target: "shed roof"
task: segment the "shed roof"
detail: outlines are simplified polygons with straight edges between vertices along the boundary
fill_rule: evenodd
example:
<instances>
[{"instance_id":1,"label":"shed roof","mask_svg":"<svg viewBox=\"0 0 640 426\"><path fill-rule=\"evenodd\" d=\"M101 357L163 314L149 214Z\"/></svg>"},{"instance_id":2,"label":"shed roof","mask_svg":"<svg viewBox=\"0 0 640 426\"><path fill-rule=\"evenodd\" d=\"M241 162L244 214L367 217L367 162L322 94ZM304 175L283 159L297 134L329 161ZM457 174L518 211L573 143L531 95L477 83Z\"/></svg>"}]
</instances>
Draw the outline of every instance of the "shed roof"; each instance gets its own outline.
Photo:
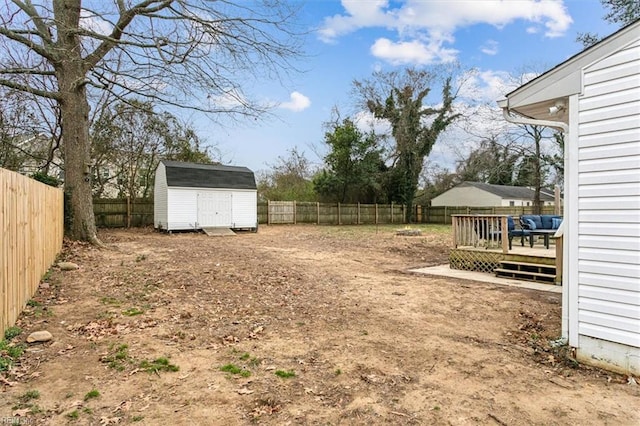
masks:
<instances>
[{"instance_id":1,"label":"shed roof","mask_svg":"<svg viewBox=\"0 0 640 426\"><path fill-rule=\"evenodd\" d=\"M215 188L236 189L257 189L254 174L251 170L245 167L191 163L163 160L162 163L165 167L167 183L169 187Z\"/></svg>"},{"instance_id":2,"label":"shed roof","mask_svg":"<svg viewBox=\"0 0 640 426\"><path fill-rule=\"evenodd\" d=\"M485 191L491 193L504 199L512 199L533 200L535 193L533 189L526 187L489 184L480 182L474 182L466 181L457 186L460 187L474 187ZM541 193L540 197L541 201L554 201L554 195L545 189L541 189Z\"/></svg>"}]
</instances>

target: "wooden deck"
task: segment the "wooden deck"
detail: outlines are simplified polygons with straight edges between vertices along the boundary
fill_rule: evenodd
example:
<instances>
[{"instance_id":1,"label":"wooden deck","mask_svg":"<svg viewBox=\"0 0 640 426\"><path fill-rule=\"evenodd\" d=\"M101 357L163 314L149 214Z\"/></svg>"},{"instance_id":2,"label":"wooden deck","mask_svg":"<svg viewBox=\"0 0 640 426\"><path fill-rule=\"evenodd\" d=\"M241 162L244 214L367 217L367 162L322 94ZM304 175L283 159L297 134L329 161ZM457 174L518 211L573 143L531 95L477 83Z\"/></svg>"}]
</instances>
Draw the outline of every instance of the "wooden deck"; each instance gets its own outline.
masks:
<instances>
[{"instance_id":1,"label":"wooden deck","mask_svg":"<svg viewBox=\"0 0 640 426\"><path fill-rule=\"evenodd\" d=\"M494 274L496 270L501 271L503 275L518 279L523 279L535 281L539 280L557 284L561 284L561 264L559 265L556 258L556 247L553 243L549 249L545 248L541 240L532 247L526 245L522 247L514 241L513 248L506 253L500 248L488 249L481 247L458 247L451 250L449 258L451 268L456 269L483 272ZM520 273L517 268L510 273L506 270L505 264L517 264L528 265L524 268L530 274ZM537 272L532 265L539 265ZM559 269L560 273L555 272Z\"/></svg>"}]
</instances>

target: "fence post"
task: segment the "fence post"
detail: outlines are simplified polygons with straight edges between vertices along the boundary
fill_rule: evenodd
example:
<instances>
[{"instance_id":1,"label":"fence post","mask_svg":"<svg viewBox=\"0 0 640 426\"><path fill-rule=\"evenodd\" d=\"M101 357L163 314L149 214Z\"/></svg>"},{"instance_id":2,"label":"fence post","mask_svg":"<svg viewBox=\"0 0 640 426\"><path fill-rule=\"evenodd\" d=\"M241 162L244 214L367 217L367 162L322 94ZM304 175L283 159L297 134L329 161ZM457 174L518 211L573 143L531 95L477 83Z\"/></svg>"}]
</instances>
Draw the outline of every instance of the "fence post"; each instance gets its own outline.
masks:
<instances>
[{"instance_id":1,"label":"fence post","mask_svg":"<svg viewBox=\"0 0 640 426\"><path fill-rule=\"evenodd\" d=\"M443 223L446 224L447 222L447 206L445 206L444 209L444 214Z\"/></svg>"},{"instance_id":2,"label":"fence post","mask_svg":"<svg viewBox=\"0 0 640 426\"><path fill-rule=\"evenodd\" d=\"M270 200L267 200L267 224L269 225L271 224L270 205Z\"/></svg>"},{"instance_id":3,"label":"fence post","mask_svg":"<svg viewBox=\"0 0 640 426\"><path fill-rule=\"evenodd\" d=\"M376 202L375 207L375 223L377 226L378 222L378 206Z\"/></svg>"},{"instance_id":4,"label":"fence post","mask_svg":"<svg viewBox=\"0 0 640 426\"><path fill-rule=\"evenodd\" d=\"M357 206L357 224L359 225L361 224L360 209L360 204L358 201Z\"/></svg>"},{"instance_id":5,"label":"fence post","mask_svg":"<svg viewBox=\"0 0 640 426\"><path fill-rule=\"evenodd\" d=\"M127 201L127 228L130 228L131 226L131 202L129 194L126 199Z\"/></svg>"},{"instance_id":6,"label":"fence post","mask_svg":"<svg viewBox=\"0 0 640 426\"><path fill-rule=\"evenodd\" d=\"M337 205L337 217L338 225L341 225L341 215L340 202L338 202Z\"/></svg>"},{"instance_id":7,"label":"fence post","mask_svg":"<svg viewBox=\"0 0 640 426\"><path fill-rule=\"evenodd\" d=\"M294 226L297 222L297 201L294 200L293 207L293 220Z\"/></svg>"},{"instance_id":8,"label":"fence post","mask_svg":"<svg viewBox=\"0 0 640 426\"><path fill-rule=\"evenodd\" d=\"M404 203L402 206L402 216L403 218L402 223L407 223L407 218L406 213L407 211L406 206Z\"/></svg>"},{"instance_id":9,"label":"fence post","mask_svg":"<svg viewBox=\"0 0 640 426\"><path fill-rule=\"evenodd\" d=\"M391 216L390 219L391 224L395 223L394 222L394 216L393 218L394 212L394 207L393 202L391 202L390 207Z\"/></svg>"},{"instance_id":10,"label":"fence post","mask_svg":"<svg viewBox=\"0 0 640 426\"><path fill-rule=\"evenodd\" d=\"M317 209L316 208L317 215L317 222L318 226L320 223L320 204L321 203L317 202L317 207L316 205Z\"/></svg>"}]
</instances>

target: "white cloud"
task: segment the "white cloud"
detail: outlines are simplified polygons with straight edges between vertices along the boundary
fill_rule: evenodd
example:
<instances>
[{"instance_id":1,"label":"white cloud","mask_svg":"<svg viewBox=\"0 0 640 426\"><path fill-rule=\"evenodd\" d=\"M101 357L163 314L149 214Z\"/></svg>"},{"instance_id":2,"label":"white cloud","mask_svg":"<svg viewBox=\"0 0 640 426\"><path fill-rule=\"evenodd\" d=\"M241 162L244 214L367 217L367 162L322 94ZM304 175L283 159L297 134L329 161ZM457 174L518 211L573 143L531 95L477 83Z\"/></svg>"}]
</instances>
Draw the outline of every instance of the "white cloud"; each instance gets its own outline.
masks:
<instances>
[{"instance_id":1,"label":"white cloud","mask_svg":"<svg viewBox=\"0 0 640 426\"><path fill-rule=\"evenodd\" d=\"M564 34L573 22L561 0L526 0L512 1L490 0L460 0L449 2L414 0L406 0L397 7L390 6L390 2L383 0L369 1L343 0L344 14L326 17L319 31L320 39L326 42L333 42L339 37L356 31L363 28L381 27L397 33L399 40L379 39L370 49L382 58L386 58L393 63L423 63L429 57L431 62L448 61L458 52L443 47L445 43L453 43L455 30L477 24L486 24L501 28L517 20L522 20L531 23L527 30L544 31L546 37L557 37ZM400 48L401 52L391 54L388 49L392 47Z\"/></svg>"},{"instance_id":2,"label":"white cloud","mask_svg":"<svg viewBox=\"0 0 640 426\"><path fill-rule=\"evenodd\" d=\"M495 103L498 99L502 99L509 92L519 85L509 73L501 71L490 71L492 70L480 71L476 70L465 74L460 80L460 89L458 92L459 99L468 103Z\"/></svg>"},{"instance_id":3,"label":"white cloud","mask_svg":"<svg viewBox=\"0 0 640 426\"><path fill-rule=\"evenodd\" d=\"M488 40L481 46L480 50L485 54L490 55L492 56L497 54L499 50L498 47L498 42L494 40Z\"/></svg>"},{"instance_id":4,"label":"white cloud","mask_svg":"<svg viewBox=\"0 0 640 426\"><path fill-rule=\"evenodd\" d=\"M284 102L280 104L280 108L287 109L295 112L299 112L304 110L308 108L311 104L310 99L306 96L296 91L293 91L290 96L290 101Z\"/></svg>"},{"instance_id":5,"label":"white cloud","mask_svg":"<svg viewBox=\"0 0 640 426\"><path fill-rule=\"evenodd\" d=\"M355 114L353 119L354 123L361 132L367 133L373 130L377 135L383 135L391 133L391 125L388 120L384 119L375 118L371 112L363 110Z\"/></svg>"},{"instance_id":6,"label":"white cloud","mask_svg":"<svg viewBox=\"0 0 640 426\"><path fill-rule=\"evenodd\" d=\"M371 53L376 57L384 60L394 65L415 64L428 64L437 62L444 63L455 61L457 50L443 48L441 43L433 43L425 44L418 40L406 42L399 42L395 43L388 39L384 38L379 38L371 47Z\"/></svg>"},{"instance_id":7,"label":"white cloud","mask_svg":"<svg viewBox=\"0 0 640 426\"><path fill-rule=\"evenodd\" d=\"M80 27L89 31L105 36L111 34L113 29L113 25L109 22L104 19L100 16L93 13L83 8L80 13Z\"/></svg>"}]
</instances>

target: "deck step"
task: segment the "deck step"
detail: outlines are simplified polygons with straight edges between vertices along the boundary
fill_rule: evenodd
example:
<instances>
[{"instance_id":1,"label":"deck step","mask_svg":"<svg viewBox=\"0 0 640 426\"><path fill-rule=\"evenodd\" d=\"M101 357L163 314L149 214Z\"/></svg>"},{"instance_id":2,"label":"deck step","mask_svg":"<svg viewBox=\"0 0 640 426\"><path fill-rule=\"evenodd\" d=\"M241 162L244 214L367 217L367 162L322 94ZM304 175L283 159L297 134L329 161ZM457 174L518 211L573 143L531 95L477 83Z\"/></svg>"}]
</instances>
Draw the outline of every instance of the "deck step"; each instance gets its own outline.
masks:
<instances>
[{"instance_id":1,"label":"deck step","mask_svg":"<svg viewBox=\"0 0 640 426\"><path fill-rule=\"evenodd\" d=\"M498 277L504 277L532 281L551 283L555 283L556 275L556 269L555 265L536 263L512 261L500 261L500 267L495 269L494 272Z\"/></svg>"},{"instance_id":2,"label":"deck step","mask_svg":"<svg viewBox=\"0 0 640 426\"><path fill-rule=\"evenodd\" d=\"M508 269L496 268L494 271L498 277L511 278L524 280L531 281L536 281L550 283L554 283L556 278L555 274L549 274L534 272L527 271L523 271Z\"/></svg>"},{"instance_id":3,"label":"deck step","mask_svg":"<svg viewBox=\"0 0 640 426\"><path fill-rule=\"evenodd\" d=\"M556 267L554 263L540 263L524 262L516 261L500 260L500 264L506 267L510 267L514 269L518 269L530 267L533 268L549 268L555 270Z\"/></svg>"}]
</instances>

